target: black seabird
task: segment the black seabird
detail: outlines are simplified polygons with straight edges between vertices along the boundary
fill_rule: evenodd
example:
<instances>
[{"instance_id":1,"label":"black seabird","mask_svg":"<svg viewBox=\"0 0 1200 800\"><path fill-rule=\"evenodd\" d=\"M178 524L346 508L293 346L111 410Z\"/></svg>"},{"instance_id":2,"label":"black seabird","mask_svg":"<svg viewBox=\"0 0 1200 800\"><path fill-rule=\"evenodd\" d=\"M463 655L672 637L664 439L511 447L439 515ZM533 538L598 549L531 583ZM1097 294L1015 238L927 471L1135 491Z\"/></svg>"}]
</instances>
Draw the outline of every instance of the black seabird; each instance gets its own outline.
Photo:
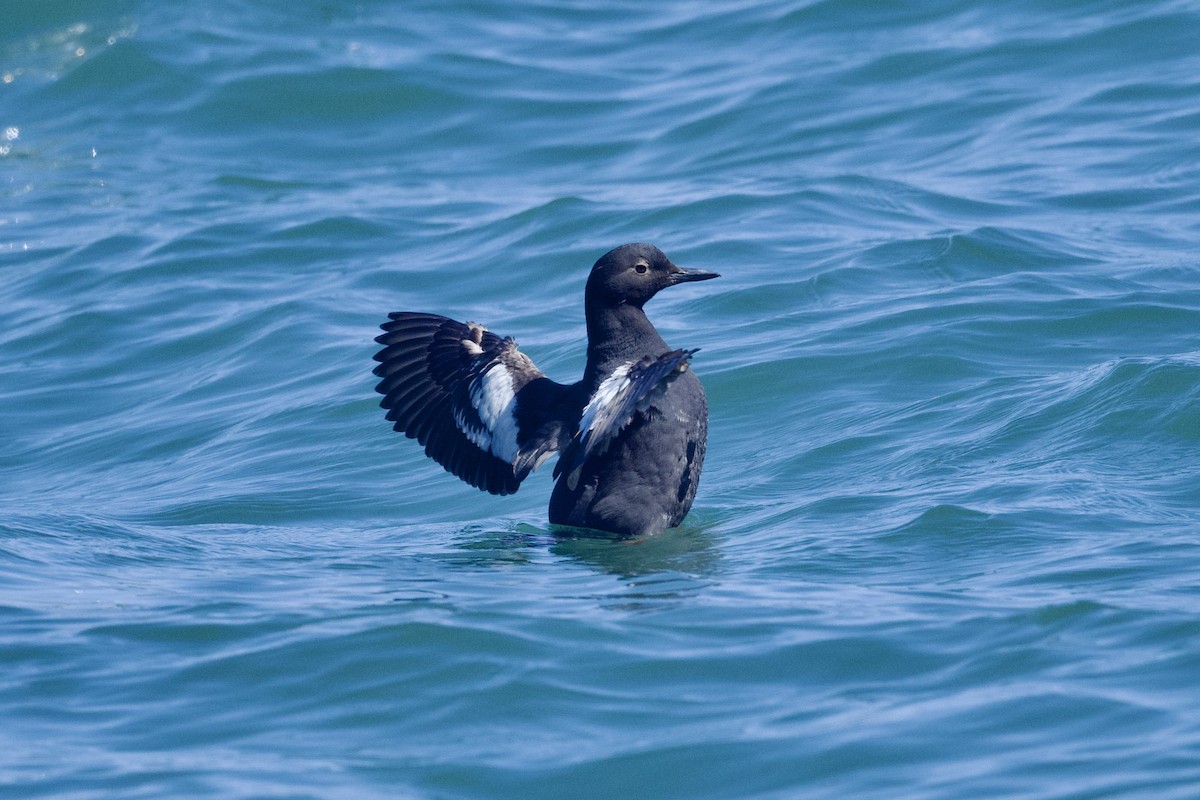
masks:
<instances>
[{"instance_id":1,"label":"black seabird","mask_svg":"<svg viewBox=\"0 0 1200 800\"><path fill-rule=\"evenodd\" d=\"M527 475L553 454L559 454L549 512L551 524L597 529L624 535L648 535L678 525L690 509L696 492L706 448L707 404L701 384L687 366L696 350L672 350L646 317L642 306L664 287L718 277L718 273L679 267L654 245L640 243L618 246L595 262L586 284L587 365L581 381L565 386L547 378L509 337L501 338L475 323L462 323L442 316L415 312L392 312L375 341L385 346L373 357L380 362L373 372L382 379L376 387L395 429L424 445L426 454L467 483L493 494L513 494Z\"/></svg>"}]
</instances>

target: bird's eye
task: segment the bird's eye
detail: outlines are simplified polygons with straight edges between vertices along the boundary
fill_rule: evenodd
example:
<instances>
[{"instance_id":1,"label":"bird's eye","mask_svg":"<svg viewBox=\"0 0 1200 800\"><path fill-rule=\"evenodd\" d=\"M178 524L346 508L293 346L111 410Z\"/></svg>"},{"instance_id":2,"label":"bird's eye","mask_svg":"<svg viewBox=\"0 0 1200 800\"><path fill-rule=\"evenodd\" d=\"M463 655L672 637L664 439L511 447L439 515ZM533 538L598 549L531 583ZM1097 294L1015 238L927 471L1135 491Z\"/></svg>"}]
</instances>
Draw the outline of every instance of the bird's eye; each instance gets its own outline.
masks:
<instances>
[{"instance_id":1,"label":"bird's eye","mask_svg":"<svg viewBox=\"0 0 1200 800\"><path fill-rule=\"evenodd\" d=\"M635 265L635 269L638 274L642 274L647 273L648 265L644 263L639 263Z\"/></svg>"}]
</instances>

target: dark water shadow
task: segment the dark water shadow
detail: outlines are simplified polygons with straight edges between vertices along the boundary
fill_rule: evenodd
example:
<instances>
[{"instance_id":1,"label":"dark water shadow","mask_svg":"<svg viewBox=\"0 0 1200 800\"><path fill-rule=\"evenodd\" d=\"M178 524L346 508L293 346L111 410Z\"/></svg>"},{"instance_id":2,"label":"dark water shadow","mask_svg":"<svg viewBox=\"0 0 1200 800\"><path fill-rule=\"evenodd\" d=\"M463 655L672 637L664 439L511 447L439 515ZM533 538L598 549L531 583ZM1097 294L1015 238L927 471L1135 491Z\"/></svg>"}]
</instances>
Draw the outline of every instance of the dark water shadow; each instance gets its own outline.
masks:
<instances>
[{"instance_id":1,"label":"dark water shadow","mask_svg":"<svg viewBox=\"0 0 1200 800\"><path fill-rule=\"evenodd\" d=\"M680 573L696 577L711 577L718 571L720 553L710 532L701 524L683 526L645 537L623 537L592 530L558 527L550 528L554 540L549 549L552 554L606 573L629 579L660 573Z\"/></svg>"},{"instance_id":2,"label":"dark water shadow","mask_svg":"<svg viewBox=\"0 0 1200 800\"><path fill-rule=\"evenodd\" d=\"M627 537L594 530L553 526L535 526L524 523L512 523L503 527L475 525L461 531L453 547L458 561L466 565L483 568L530 564L548 555L582 565L601 573L631 579L654 574L674 573L702 578L714 575L718 568L720 552L708 527L700 521L647 537Z\"/></svg>"}]
</instances>

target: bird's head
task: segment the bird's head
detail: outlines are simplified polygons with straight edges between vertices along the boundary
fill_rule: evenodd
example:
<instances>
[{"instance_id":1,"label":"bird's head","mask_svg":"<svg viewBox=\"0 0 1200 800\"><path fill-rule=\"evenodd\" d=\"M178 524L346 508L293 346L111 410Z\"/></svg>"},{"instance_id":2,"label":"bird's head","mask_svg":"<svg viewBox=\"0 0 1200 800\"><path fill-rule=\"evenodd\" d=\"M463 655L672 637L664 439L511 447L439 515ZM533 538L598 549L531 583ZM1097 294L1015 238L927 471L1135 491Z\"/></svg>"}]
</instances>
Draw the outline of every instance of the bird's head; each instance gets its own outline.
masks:
<instances>
[{"instance_id":1,"label":"bird's head","mask_svg":"<svg viewBox=\"0 0 1200 800\"><path fill-rule=\"evenodd\" d=\"M602 256L594 265L588 279L585 296L588 305L615 306L626 304L640 308L660 290L680 283L705 280L718 277L718 273L699 269L685 269L675 264L655 245L644 243L633 243L619 246Z\"/></svg>"}]
</instances>

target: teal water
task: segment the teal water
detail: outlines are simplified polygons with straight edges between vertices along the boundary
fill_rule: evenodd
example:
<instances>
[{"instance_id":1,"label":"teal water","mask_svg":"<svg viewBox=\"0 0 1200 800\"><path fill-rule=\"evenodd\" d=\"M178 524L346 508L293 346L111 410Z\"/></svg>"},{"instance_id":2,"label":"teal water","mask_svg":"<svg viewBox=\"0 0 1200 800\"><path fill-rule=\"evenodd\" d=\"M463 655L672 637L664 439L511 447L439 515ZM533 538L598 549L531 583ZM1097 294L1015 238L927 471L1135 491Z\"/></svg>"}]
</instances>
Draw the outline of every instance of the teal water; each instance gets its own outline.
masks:
<instances>
[{"instance_id":1,"label":"teal water","mask_svg":"<svg viewBox=\"0 0 1200 800\"><path fill-rule=\"evenodd\" d=\"M0 797L29 798L562 798L1194 798L1200 796L1200 40L1200 11L1188 2L683 3L293 3L6 0L0 17ZM590 264L611 245L652 240L683 265L718 270L723 279L663 294L649 309L670 344L691 348L711 406L709 453L695 508L682 528L634 542L562 537L545 525L549 468L506 499L481 494L448 476L382 420L371 372L376 326L391 309L436 311L513 335L550 377L571 382L583 369L582 285Z\"/></svg>"}]
</instances>

